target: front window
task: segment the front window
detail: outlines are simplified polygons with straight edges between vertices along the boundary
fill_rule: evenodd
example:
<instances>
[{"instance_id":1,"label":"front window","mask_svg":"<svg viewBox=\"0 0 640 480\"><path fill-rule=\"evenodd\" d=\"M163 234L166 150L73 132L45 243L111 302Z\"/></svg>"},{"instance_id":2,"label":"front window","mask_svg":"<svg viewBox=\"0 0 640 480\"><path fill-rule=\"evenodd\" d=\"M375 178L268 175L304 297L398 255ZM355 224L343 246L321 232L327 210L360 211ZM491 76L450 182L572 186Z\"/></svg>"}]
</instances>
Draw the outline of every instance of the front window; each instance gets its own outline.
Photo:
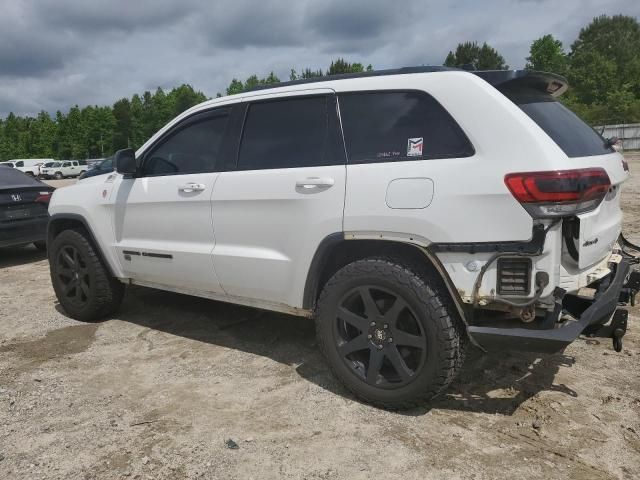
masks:
<instances>
[{"instance_id":1,"label":"front window","mask_svg":"<svg viewBox=\"0 0 640 480\"><path fill-rule=\"evenodd\" d=\"M143 174L153 176L208 172L215 170L216 162L225 132L228 120L228 112L224 110L219 112L210 112L185 121L184 126L180 126L165 140L145 157L143 168Z\"/></svg>"}]
</instances>

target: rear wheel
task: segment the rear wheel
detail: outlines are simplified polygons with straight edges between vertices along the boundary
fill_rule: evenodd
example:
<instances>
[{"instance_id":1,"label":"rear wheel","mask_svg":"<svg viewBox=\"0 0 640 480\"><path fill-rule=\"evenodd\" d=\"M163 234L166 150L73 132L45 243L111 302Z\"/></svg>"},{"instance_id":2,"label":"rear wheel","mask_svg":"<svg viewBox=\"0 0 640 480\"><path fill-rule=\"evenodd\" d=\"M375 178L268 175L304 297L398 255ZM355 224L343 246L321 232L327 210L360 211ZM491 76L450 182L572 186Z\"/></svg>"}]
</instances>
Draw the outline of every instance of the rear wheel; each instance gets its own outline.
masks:
<instances>
[{"instance_id":1,"label":"rear wheel","mask_svg":"<svg viewBox=\"0 0 640 480\"><path fill-rule=\"evenodd\" d=\"M72 318L84 321L92 321L101 319L116 311L121 303L124 293L124 285L116 279L111 277L85 233L80 230L65 230L56 237L50 246L49 253L50 270L52 282L56 295L61 305Z\"/></svg>"},{"instance_id":2,"label":"rear wheel","mask_svg":"<svg viewBox=\"0 0 640 480\"><path fill-rule=\"evenodd\" d=\"M450 384L462 364L464 349L464 332L456 312L450 311L447 292L440 291L436 282L397 261L381 258L371 258L351 263L336 273L326 284L318 302L317 317L317 332L319 344L333 372L349 390L365 401L384 408L405 409L420 405L436 396Z\"/></svg>"},{"instance_id":3,"label":"rear wheel","mask_svg":"<svg viewBox=\"0 0 640 480\"><path fill-rule=\"evenodd\" d=\"M56 172L54 176L54 177L56 177L54 178L59 180L64 178L63 174L60 172Z\"/></svg>"}]
</instances>

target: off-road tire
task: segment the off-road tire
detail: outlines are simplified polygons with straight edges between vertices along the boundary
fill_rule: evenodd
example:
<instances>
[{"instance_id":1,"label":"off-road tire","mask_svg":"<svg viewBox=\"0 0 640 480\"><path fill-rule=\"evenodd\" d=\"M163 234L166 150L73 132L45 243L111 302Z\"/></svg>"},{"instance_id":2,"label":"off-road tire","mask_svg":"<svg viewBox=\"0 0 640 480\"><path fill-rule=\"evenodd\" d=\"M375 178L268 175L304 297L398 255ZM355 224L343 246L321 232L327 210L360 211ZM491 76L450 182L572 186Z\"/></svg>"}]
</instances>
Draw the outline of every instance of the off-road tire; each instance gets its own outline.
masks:
<instances>
[{"instance_id":1,"label":"off-road tire","mask_svg":"<svg viewBox=\"0 0 640 480\"><path fill-rule=\"evenodd\" d=\"M121 304L126 286L116 279L112 277L86 234L82 229L71 229L62 231L49 245L49 255L50 271L53 288L60 303L69 316L75 319L87 322L101 320L115 312ZM80 307L71 302L63 293L64 285L58 274L59 267L57 260L59 254L65 246L74 247L82 257L89 280L89 294L85 305Z\"/></svg>"},{"instance_id":2,"label":"off-road tire","mask_svg":"<svg viewBox=\"0 0 640 480\"><path fill-rule=\"evenodd\" d=\"M455 377L462 366L468 342L464 326L442 282L425 269L394 258L375 257L356 261L342 268L326 283L318 300L316 312L316 331L319 346L333 374L358 398L377 407L393 410L404 410L422 405L435 397L446 389ZM367 383L353 373L339 353L333 325L336 320L338 307L343 295L355 287L366 284L379 286L391 290L402 297L410 306L425 332L427 346L426 361L410 383L396 389L383 389Z\"/></svg>"}]
</instances>

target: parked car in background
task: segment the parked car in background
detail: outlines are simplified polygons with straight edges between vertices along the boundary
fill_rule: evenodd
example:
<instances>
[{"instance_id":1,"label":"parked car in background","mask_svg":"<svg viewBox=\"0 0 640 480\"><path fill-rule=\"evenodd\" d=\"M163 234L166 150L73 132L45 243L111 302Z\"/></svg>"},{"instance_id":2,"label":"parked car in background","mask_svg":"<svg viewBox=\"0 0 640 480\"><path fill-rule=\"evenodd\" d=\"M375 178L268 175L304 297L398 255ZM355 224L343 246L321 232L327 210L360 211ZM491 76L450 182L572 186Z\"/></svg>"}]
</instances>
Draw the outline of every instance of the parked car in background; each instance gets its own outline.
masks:
<instances>
[{"instance_id":1,"label":"parked car in background","mask_svg":"<svg viewBox=\"0 0 640 480\"><path fill-rule=\"evenodd\" d=\"M50 161L44 163L39 166L40 168L41 173L42 171L42 169L45 168L51 167L58 162L54 161Z\"/></svg>"},{"instance_id":2,"label":"parked car in background","mask_svg":"<svg viewBox=\"0 0 640 480\"><path fill-rule=\"evenodd\" d=\"M90 168L79 176L79 179L82 179L95 176L100 175L106 174L114 171L113 162L113 157L110 157L103 160L97 164Z\"/></svg>"},{"instance_id":3,"label":"parked car in background","mask_svg":"<svg viewBox=\"0 0 640 480\"><path fill-rule=\"evenodd\" d=\"M46 250L46 234L48 219L48 205L54 188L36 179L13 168L0 168L0 247L10 246L34 243L36 247L42 250Z\"/></svg>"},{"instance_id":4,"label":"parked car in background","mask_svg":"<svg viewBox=\"0 0 640 480\"><path fill-rule=\"evenodd\" d=\"M56 162L51 166L41 168L40 174L41 178L49 179L50 178L61 179L69 177L76 177L87 171L86 160L82 166L79 161L74 160L72 161L60 161Z\"/></svg>"},{"instance_id":5,"label":"parked car in background","mask_svg":"<svg viewBox=\"0 0 640 480\"><path fill-rule=\"evenodd\" d=\"M16 169L26 174L37 178L40 174L40 165L44 163L49 161L53 161L53 159L16 159L5 162L2 162L3 165L11 167Z\"/></svg>"}]
</instances>

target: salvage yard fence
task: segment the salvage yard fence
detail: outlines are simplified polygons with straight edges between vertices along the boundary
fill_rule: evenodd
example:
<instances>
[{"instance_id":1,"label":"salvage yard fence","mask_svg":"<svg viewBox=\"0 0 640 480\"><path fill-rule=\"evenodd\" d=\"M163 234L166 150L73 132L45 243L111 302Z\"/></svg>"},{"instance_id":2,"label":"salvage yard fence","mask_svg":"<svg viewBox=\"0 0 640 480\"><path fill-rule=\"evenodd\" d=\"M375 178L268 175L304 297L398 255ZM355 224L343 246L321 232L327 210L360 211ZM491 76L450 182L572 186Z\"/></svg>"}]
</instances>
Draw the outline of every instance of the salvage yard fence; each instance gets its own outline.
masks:
<instances>
[{"instance_id":1,"label":"salvage yard fence","mask_svg":"<svg viewBox=\"0 0 640 480\"><path fill-rule=\"evenodd\" d=\"M620 145L622 150L640 150L640 123L634 123L630 124L626 123L609 123L593 127L596 131L600 132L604 138L609 138L616 137L620 139Z\"/></svg>"}]
</instances>

